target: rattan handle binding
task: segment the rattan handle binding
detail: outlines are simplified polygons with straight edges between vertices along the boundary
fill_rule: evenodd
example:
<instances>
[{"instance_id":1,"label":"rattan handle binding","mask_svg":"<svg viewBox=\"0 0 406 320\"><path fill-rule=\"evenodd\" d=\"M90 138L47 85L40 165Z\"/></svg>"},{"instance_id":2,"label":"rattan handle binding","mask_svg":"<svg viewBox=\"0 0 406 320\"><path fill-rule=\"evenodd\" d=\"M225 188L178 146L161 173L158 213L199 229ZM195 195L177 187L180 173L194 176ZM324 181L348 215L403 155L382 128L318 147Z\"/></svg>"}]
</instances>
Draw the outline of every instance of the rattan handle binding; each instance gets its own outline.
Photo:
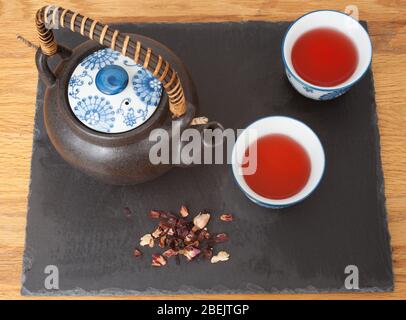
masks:
<instances>
[{"instance_id":1,"label":"rattan handle binding","mask_svg":"<svg viewBox=\"0 0 406 320\"><path fill-rule=\"evenodd\" d=\"M57 53L57 44L54 37L52 29L61 27L68 28L73 32L78 32L82 35L98 42L103 45L121 53L121 54L130 58L153 73L163 85L164 89L168 96L170 110L175 117L183 115L186 111L186 103L183 88L179 78L175 70L170 66L169 62L164 60L160 55L157 55L149 48L144 47L140 41L134 41L127 35L123 35L118 31L87 17L69 10L54 6L45 6L36 12L36 25L40 43L41 51L46 55L51 56Z\"/></svg>"}]
</instances>

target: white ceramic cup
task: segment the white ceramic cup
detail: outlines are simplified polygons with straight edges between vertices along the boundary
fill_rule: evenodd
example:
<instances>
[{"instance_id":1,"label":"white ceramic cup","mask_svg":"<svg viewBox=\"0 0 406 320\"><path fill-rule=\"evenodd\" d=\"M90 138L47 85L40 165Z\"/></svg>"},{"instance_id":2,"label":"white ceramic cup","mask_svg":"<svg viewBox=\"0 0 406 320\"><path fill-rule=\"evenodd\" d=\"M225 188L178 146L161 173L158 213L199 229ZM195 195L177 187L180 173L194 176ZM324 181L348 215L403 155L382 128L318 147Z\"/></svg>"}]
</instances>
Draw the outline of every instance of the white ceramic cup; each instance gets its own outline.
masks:
<instances>
[{"instance_id":1,"label":"white ceramic cup","mask_svg":"<svg viewBox=\"0 0 406 320\"><path fill-rule=\"evenodd\" d=\"M371 64L372 54L372 47L370 39L366 31L357 20L346 14L338 11L328 10L320 10L308 13L298 19L292 23L287 32L282 43L282 56L285 69L288 79L295 89L304 96L316 100L328 100L333 99L341 95L350 89L366 72ZM299 37L306 32L314 29L326 27L335 29L343 33L351 39L356 47L358 54L358 64L355 71L351 77L344 82L336 86L328 87L316 86L302 79L294 70L291 59L291 52L294 44Z\"/></svg>"},{"instance_id":2,"label":"white ceramic cup","mask_svg":"<svg viewBox=\"0 0 406 320\"><path fill-rule=\"evenodd\" d=\"M281 116L272 116L258 120L250 125L240 134L232 151L232 168L233 174L239 187L250 200L259 205L269 208L280 208L292 205L304 199L308 196L315 190L321 179L325 168L325 157L322 145L316 134L305 124L292 118ZM309 157L311 165L311 169L309 178L306 184L300 192L288 198L282 199L270 199L259 195L250 188L245 180L241 169L241 165L244 161L245 150L260 137L271 134L282 134L288 136L296 141L305 149Z\"/></svg>"}]
</instances>

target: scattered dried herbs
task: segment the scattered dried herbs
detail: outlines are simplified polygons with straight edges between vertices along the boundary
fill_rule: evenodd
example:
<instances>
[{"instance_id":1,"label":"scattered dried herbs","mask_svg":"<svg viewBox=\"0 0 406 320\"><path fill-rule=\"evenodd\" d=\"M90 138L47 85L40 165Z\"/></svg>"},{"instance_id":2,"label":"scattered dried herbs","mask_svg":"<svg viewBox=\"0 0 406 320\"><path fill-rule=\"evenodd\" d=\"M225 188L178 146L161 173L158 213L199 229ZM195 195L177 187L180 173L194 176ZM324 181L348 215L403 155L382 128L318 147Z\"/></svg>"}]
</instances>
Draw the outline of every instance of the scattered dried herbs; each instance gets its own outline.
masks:
<instances>
[{"instance_id":1,"label":"scattered dried herbs","mask_svg":"<svg viewBox=\"0 0 406 320\"><path fill-rule=\"evenodd\" d=\"M229 240L229 236L225 233L220 233L210 234L207 228L211 215L207 212L201 212L192 219L186 219L189 215L189 211L186 206L182 206L179 211L179 216L166 211L156 210L151 210L148 214L150 218L159 220L156 229L151 233L146 234L140 238L140 245L152 247L156 244L165 251L161 254L155 253L152 256L152 266L160 267L165 266L168 258L175 257L176 263L179 264L181 256L185 257L187 261L191 261L199 257L209 260L213 263L221 261L227 261L230 255L224 251L220 251L217 255L213 255L213 249L215 245ZM224 221L232 221L232 214L224 214L219 218ZM139 249L135 249L134 254L136 256L143 255Z\"/></svg>"}]
</instances>

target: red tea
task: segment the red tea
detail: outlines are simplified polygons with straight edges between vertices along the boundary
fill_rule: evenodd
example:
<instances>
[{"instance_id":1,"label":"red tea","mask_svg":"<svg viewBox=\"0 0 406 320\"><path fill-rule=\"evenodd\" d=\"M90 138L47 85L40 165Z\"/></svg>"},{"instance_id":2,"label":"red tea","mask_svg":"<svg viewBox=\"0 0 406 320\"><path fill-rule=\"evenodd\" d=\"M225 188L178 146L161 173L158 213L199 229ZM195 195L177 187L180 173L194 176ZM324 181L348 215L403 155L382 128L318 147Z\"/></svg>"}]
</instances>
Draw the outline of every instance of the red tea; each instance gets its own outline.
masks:
<instances>
[{"instance_id":1,"label":"red tea","mask_svg":"<svg viewBox=\"0 0 406 320\"><path fill-rule=\"evenodd\" d=\"M292 196L301 191L306 184L310 175L311 165L309 157L305 149L297 142L293 139L285 135L279 134L271 134L259 138L256 142L257 164L257 168L254 174L246 174L249 162L242 166L244 178L249 187L258 194L269 199L284 199ZM245 152L245 155L249 160L250 150L256 150L250 146Z\"/></svg>"},{"instance_id":2,"label":"red tea","mask_svg":"<svg viewBox=\"0 0 406 320\"><path fill-rule=\"evenodd\" d=\"M328 28L316 28L305 33L298 38L294 44L292 49L291 58L293 66L296 72L301 78L310 83L318 86L329 87L338 85L344 82L350 78L356 69L358 62L358 55L357 50L352 40L343 33L334 29Z\"/></svg>"}]
</instances>

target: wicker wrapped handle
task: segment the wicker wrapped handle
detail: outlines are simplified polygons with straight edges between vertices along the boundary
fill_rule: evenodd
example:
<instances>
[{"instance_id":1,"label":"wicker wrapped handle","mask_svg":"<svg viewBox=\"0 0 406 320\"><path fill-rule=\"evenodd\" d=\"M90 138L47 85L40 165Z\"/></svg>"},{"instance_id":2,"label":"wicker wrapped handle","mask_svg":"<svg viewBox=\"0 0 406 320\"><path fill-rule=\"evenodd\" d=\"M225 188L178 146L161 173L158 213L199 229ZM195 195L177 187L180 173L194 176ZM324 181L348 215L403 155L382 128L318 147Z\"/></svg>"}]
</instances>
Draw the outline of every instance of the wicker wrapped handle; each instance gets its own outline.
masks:
<instances>
[{"instance_id":1,"label":"wicker wrapped handle","mask_svg":"<svg viewBox=\"0 0 406 320\"><path fill-rule=\"evenodd\" d=\"M182 85L176 71L172 69L168 61L166 61L159 55L154 54L150 48L145 48L140 41L134 41L127 35L123 35L118 31L87 17L69 10L54 6L45 6L36 12L36 25L40 43L41 51L46 55L51 56L58 52L52 28L65 27L74 32L80 32L80 34L98 42L102 45L110 48L132 59L138 64L149 70L163 85L165 91L169 98L169 104L170 110L175 117L183 115L186 111L186 103Z\"/></svg>"}]
</instances>

